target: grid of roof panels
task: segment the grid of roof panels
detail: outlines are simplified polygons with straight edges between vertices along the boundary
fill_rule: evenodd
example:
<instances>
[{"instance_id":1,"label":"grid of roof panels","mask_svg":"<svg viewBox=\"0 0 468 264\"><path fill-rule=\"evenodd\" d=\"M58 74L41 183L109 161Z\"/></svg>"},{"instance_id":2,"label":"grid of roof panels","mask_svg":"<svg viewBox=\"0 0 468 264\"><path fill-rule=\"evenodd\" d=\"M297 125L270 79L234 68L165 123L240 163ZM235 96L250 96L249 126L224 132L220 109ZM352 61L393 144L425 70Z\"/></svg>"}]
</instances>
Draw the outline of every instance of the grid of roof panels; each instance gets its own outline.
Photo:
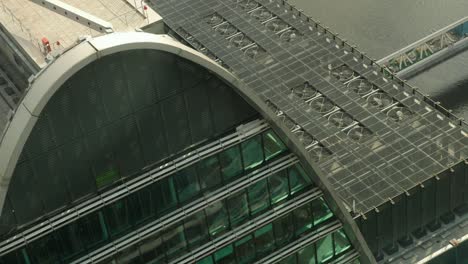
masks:
<instances>
[{"instance_id":1,"label":"grid of roof panels","mask_svg":"<svg viewBox=\"0 0 468 264\"><path fill-rule=\"evenodd\" d=\"M282 0L153 0L152 2L171 28L184 30L219 58L253 91L261 98L276 107L273 111L280 111L331 154L316 161L343 200L351 207L351 203L355 203L355 211L364 213L447 169L468 156L468 134L462 124L448 117L431 105L425 97L387 73L376 64ZM244 55L242 50L231 43L228 36L221 34L206 19L214 14L221 23L226 22L264 50L271 57L266 60L258 60ZM322 95L322 101L313 106L300 96L292 96L295 87L307 83ZM317 110L327 106L325 100L330 101L341 117L333 119ZM281 30L293 30L294 41L286 41L280 37ZM344 121L335 120L346 120L357 125L351 133L343 128ZM279 26L267 26L266 21L277 20Z\"/></svg>"}]
</instances>

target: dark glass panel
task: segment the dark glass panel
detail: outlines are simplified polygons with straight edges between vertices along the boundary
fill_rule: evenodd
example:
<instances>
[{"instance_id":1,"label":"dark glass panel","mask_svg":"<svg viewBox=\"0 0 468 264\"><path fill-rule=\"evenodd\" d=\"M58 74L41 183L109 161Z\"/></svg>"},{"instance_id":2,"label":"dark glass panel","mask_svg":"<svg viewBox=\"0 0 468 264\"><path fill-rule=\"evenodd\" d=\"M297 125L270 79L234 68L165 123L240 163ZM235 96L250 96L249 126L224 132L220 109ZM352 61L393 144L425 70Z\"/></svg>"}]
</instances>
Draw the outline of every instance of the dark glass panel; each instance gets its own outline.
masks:
<instances>
[{"instance_id":1,"label":"dark glass panel","mask_svg":"<svg viewBox=\"0 0 468 264\"><path fill-rule=\"evenodd\" d=\"M293 238L294 234L294 226L292 213L278 219L273 222L275 235L276 239L276 243L279 247L283 246L289 242Z\"/></svg>"},{"instance_id":2,"label":"dark glass panel","mask_svg":"<svg viewBox=\"0 0 468 264\"><path fill-rule=\"evenodd\" d=\"M292 196L293 195L298 192L299 192L309 185L311 185L311 180L304 171L302 167L298 164L296 165L295 165L289 169L289 180L291 191L290 191Z\"/></svg>"},{"instance_id":3,"label":"dark glass panel","mask_svg":"<svg viewBox=\"0 0 468 264\"><path fill-rule=\"evenodd\" d=\"M273 226L271 223L259 229L254 233L255 239L255 246L257 254L258 257L262 257L267 255L272 252L275 246L275 239L273 231Z\"/></svg>"},{"instance_id":4,"label":"dark glass panel","mask_svg":"<svg viewBox=\"0 0 468 264\"><path fill-rule=\"evenodd\" d=\"M200 211L186 219L184 225L188 244L191 248L195 248L208 241L209 237L208 229L206 221L204 212Z\"/></svg>"},{"instance_id":5,"label":"dark glass panel","mask_svg":"<svg viewBox=\"0 0 468 264\"><path fill-rule=\"evenodd\" d=\"M1 257L0 259L0 263L3 264L29 264L29 263L25 261L25 258L23 252L25 250L17 250Z\"/></svg>"},{"instance_id":6,"label":"dark glass panel","mask_svg":"<svg viewBox=\"0 0 468 264\"><path fill-rule=\"evenodd\" d=\"M244 191L234 196L227 199L227 207L229 211L230 220L232 227L235 227L240 224L244 222L249 216L249 208L248 204L247 195Z\"/></svg>"},{"instance_id":7,"label":"dark glass panel","mask_svg":"<svg viewBox=\"0 0 468 264\"><path fill-rule=\"evenodd\" d=\"M171 227L166 231L164 233L163 238L166 248L167 252L166 250L167 257L169 260L174 259L182 255L186 250L187 245L184 232L184 229L182 225L179 226Z\"/></svg>"},{"instance_id":8,"label":"dark glass panel","mask_svg":"<svg viewBox=\"0 0 468 264\"><path fill-rule=\"evenodd\" d=\"M306 247L298 252L298 263L303 264L314 264L316 263L315 256L315 244L311 244Z\"/></svg>"},{"instance_id":9,"label":"dark glass panel","mask_svg":"<svg viewBox=\"0 0 468 264\"><path fill-rule=\"evenodd\" d=\"M197 195L200 191L200 186L198 182L196 169L193 165L189 167L184 169L180 171L174 176L174 180L176 184L176 189L178 194L179 202L183 203L187 201Z\"/></svg>"},{"instance_id":10,"label":"dark glass panel","mask_svg":"<svg viewBox=\"0 0 468 264\"><path fill-rule=\"evenodd\" d=\"M79 220L67 225L61 228L56 231L58 240L61 246L62 251L62 255L65 260L69 259L76 255L80 253L84 250L84 246L83 241L81 241L82 232L85 232L82 222L81 224Z\"/></svg>"},{"instance_id":11,"label":"dark glass panel","mask_svg":"<svg viewBox=\"0 0 468 264\"><path fill-rule=\"evenodd\" d=\"M78 220L78 228L80 231L80 239L83 244L88 248L92 248L97 245L107 240L108 239L108 235L103 216L100 212L96 212Z\"/></svg>"},{"instance_id":12,"label":"dark glass panel","mask_svg":"<svg viewBox=\"0 0 468 264\"><path fill-rule=\"evenodd\" d=\"M135 245L122 251L118 252L115 258L118 264L141 264L142 262L140 258L139 245Z\"/></svg>"},{"instance_id":13,"label":"dark glass panel","mask_svg":"<svg viewBox=\"0 0 468 264\"><path fill-rule=\"evenodd\" d=\"M53 263L58 263L61 254L61 250L60 245L53 233L46 236L31 243L27 248L29 259L33 263L42 263L46 264Z\"/></svg>"},{"instance_id":14,"label":"dark glass panel","mask_svg":"<svg viewBox=\"0 0 468 264\"><path fill-rule=\"evenodd\" d=\"M278 137L272 130L269 130L263 133L263 142L264 146L265 158L267 160L269 160L277 156L288 149L286 147L283 143Z\"/></svg>"},{"instance_id":15,"label":"dark glass panel","mask_svg":"<svg viewBox=\"0 0 468 264\"><path fill-rule=\"evenodd\" d=\"M253 239L251 235L250 235L236 242L235 243L235 249L237 260L239 264L244 264L251 263L256 259L256 255L255 244Z\"/></svg>"},{"instance_id":16,"label":"dark glass panel","mask_svg":"<svg viewBox=\"0 0 468 264\"><path fill-rule=\"evenodd\" d=\"M208 256L198 261L197 264L214 264L214 262L212 256L210 256L212 255Z\"/></svg>"},{"instance_id":17,"label":"dark glass panel","mask_svg":"<svg viewBox=\"0 0 468 264\"><path fill-rule=\"evenodd\" d=\"M239 175L243 172L241 153L240 152L239 146L235 146L220 153L219 155L221 166L221 168L224 180L226 182L232 181L232 178Z\"/></svg>"},{"instance_id":18,"label":"dark glass panel","mask_svg":"<svg viewBox=\"0 0 468 264\"><path fill-rule=\"evenodd\" d=\"M130 206L130 216L134 223L141 223L155 216L157 211L155 198L156 198L155 189L155 185L151 185L144 188L129 196Z\"/></svg>"},{"instance_id":19,"label":"dark glass panel","mask_svg":"<svg viewBox=\"0 0 468 264\"><path fill-rule=\"evenodd\" d=\"M205 210L206 213L209 230L211 236L215 237L224 233L227 228L229 227L229 221L226 209L222 201L220 201L211 205L207 208Z\"/></svg>"},{"instance_id":20,"label":"dark glass panel","mask_svg":"<svg viewBox=\"0 0 468 264\"><path fill-rule=\"evenodd\" d=\"M105 217L108 229L111 236L114 236L119 234L130 228L132 224L131 219L130 209L128 203L129 199L121 199L103 208L103 213Z\"/></svg>"},{"instance_id":21,"label":"dark glass panel","mask_svg":"<svg viewBox=\"0 0 468 264\"><path fill-rule=\"evenodd\" d=\"M321 239L317 242L316 241L317 257L317 263L320 264L324 263L334 257L333 247L332 234L328 234L327 236Z\"/></svg>"},{"instance_id":22,"label":"dark glass panel","mask_svg":"<svg viewBox=\"0 0 468 264\"><path fill-rule=\"evenodd\" d=\"M262 164L264 158L263 155L261 135L257 135L252 138L242 143L241 143L243 162L244 160L244 169L246 170L254 168L261 164Z\"/></svg>"},{"instance_id":23,"label":"dark glass panel","mask_svg":"<svg viewBox=\"0 0 468 264\"><path fill-rule=\"evenodd\" d=\"M333 214L322 197L312 202L312 208L314 215L314 225L319 225L319 224L324 222L333 217Z\"/></svg>"},{"instance_id":24,"label":"dark glass panel","mask_svg":"<svg viewBox=\"0 0 468 264\"><path fill-rule=\"evenodd\" d=\"M334 233L333 238L334 238L335 254L337 255L345 251L351 247L351 245L343 229L341 229Z\"/></svg>"},{"instance_id":25,"label":"dark glass panel","mask_svg":"<svg viewBox=\"0 0 468 264\"><path fill-rule=\"evenodd\" d=\"M219 250L214 253L215 263L224 264L228 264L235 263L235 257L233 247L234 246L230 245Z\"/></svg>"},{"instance_id":26,"label":"dark glass panel","mask_svg":"<svg viewBox=\"0 0 468 264\"><path fill-rule=\"evenodd\" d=\"M165 260L166 244L163 242L160 234L156 234L154 235L149 237L142 241L140 246L140 250L141 258L144 263L158 264L162 263L166 263Z\"/></svg>"},{"instance_id":27,"label":"dark glass panel","mask_svg":"<svg viewBox=\"0 0 468 264\"><path fill-rule=\"evenodd\" d=\"M294 254L284 259L277 263L280 264L302 264L301 262L297 262L297 258L296 254Z\"/></svg>"},{"instance_id":28,"label":"dark glass panel","mask_svg":"<svg viewBox=\"0 0 468 264\"><path fill-rule=\"evenodd\" d=\"M166 213L172 209L177 205L177 195L174 182L172 177L168 177L161 180L157 183L155 188L156 192L155 193L156 197L155 198L156 206L158 210L158 214L162 215L162 214Z\"/></svg>"},{"instance_id":29,"label":"dark glass panel","mask_svg":"<svg viewBox=\"0 0 468 264\"><path fill-rule=\"evenodd\" d=\"M201 189L205 190L210 189L214 187L219 185L221 183L220 170L220 164L217 156L216 155L205 159L197 163L197 169L201 187Z\"/></svg>"},{"instance_id":30,"label":"dark glass panel","mask_svg":"<svg viewBox=\"0 0 468 264\"><path fill-rule=\"evenodd\" d=\"M293 211L295 226L295 231L296 235L300 235L309 230L312 229L313 225L313 215L312 210L310 204L307 204Z\"/></svg>"},{"instance_id":31,"label":"dark glass panel","mask_svg":"<svg viewBox=\"0 0 468 264\"><path fill-rule=\"evenodd\" d=\"M287 175L286 170L284 170L274 174L269 177L268 178L269 187L271 198L271 203L274 204L281 202L288 198L289 192L289 188L288 179Z\"/></svg>"},{"instance_id":32,"label":"dark glass panel","mask_svg":"<svg viewBox=\"0 0 468 264\"><path fill-rule=\"evenodd\" d=\"M254 215L262 212L268 208L270 206L269 201L269 194L266 180L261 180L248 188L248 193L249 203L251 211L251 214Z\"/></svg>"}]
</instances>

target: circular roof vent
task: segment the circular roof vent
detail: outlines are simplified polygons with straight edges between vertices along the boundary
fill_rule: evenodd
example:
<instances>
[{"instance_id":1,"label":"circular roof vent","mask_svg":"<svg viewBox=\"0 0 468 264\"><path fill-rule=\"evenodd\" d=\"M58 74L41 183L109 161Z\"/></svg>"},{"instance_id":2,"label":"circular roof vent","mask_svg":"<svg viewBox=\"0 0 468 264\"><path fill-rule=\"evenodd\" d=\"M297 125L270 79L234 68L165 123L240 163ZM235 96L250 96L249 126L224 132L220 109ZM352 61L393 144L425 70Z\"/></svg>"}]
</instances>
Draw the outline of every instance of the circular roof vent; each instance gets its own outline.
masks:
<instances>
[{"instance_id":1,"label":"circular roof vent","mask_svg":"<svg viewBox=\"0 0 468 264\"><path fill-rule=\"evenodd\" d=\"M344 128L349 126L353 124L354 120L350 115L344 112L340 111L339 111L330 115L328 119L330 123L340 128Z\"/></svg>"},{"instance_id":2,"label":"circular roof vent","mask_svg":"<svg viewBox=\"0 0 468 264\"><path fill-rule=\"evenodd\" d=\"M211 16L207 18L207 23L213 26L221 24L224 20L221 16L216 13Z\"/></svg>"},{"instance_id":3,"label":"circular roof vent","mask_svg":"<svg viewBox=\"0 0 468 264\"><path fill-rule=\"evenodd\" d=\"M368 103L380 109L381 109L385 108L389 106L393 103L393 99L388 95L384 93L380 92L378 93L376 93L369 96L367 100Z\"/></svg>"},{"instance_id":4,"label":"circular roof vent","mask_svg":"<svg viewBox=\"0 0 468 264\"><path fill-rule=\"evenodd\" d=\"M361 96L363 96L373 91L373 85L368 81L364 79L357 79L350 82L349 81L348 88L356 93Z\"/></svg>"},{"instance_id":5,"label":"circular roof vent","mask_svg":"<svg viewBox=\"0 0 468 264\"><path fill-rule=\"evenodd\" d=\"M297 86L292 89L292 93L298 97L302 99L307 100L312 98L318 95L318 91L313 88L307 81L306 83Z\"/></svg>"},{"instance_id":6,"label":"circular roof vent","mask_svg":"<svg viewBox=\"0 0 468 264\"><path fill-rule=\"evenodd\" d=\"M304 146L305 147L307 147L317 142L310 134L301 129L301 130L296 131L295 133L299 140Z\"/></svg>"},{"instance_id":7,"label":"circular roof vent","mask_svg":"<svg viewBox=\"0 0 468 264\"><path fill-rule=\"evenodd\" d=\"M260 4L253 0L237 0L237 2L241 7L246 9L251 10L259 6L259 5Z\"/></svg>"},{"instance_id":8,"label":"circular roof vent","mask_svg":"<svg viewBox=\"0 0 468 264\"><path fill-rule=\"evenodd\" d=\"M331 154L330 151L329 151L325 148L319 145L317 145L309 149L309 154L313 161L314 160L315 162L319 162L327 158L332 155Z\"/></svg>"},{"instance_id":9,"label":"circular roof vent","mask_svg":"<svg viewBox=\"0 0 468 264\"><path fill-rule=\"evenodd\" d=\"M356 126L349 130L347 134L353 140L359 142L361 142L365 140L371 136L373 134L367 128L360 126Z\"/></svg>"},{"instance_id":10,"label":"circular roof vent","mask_svg":"<svg viewBox=\"0 0 468 264\"><path fill-rule=\"evenodd\" d=\"M228 23L220 25L216 29L216 31L220 33L221 35L228 36L235 35L233 34L237 33L237 29L232 25Z\"/></svg>"},{"instance_id":11,"label":"circular roof vent","mask_svg":"<svg viewBox=\"0 0 468 264\"><path fill-rule=\"evenodd\" d=\"M354 77L355 77L354 71L347 66L345 65L343 65L332 69L331 72L331 74L341 81L344 82L345 82L352 79Z\"/></svg>"},{"instance_id":12,"label":"circular roof vent","mask_svg":"<svg viewBox=\"0 0 468 264\"><path fill-rule=\"evenodd\" d=\"M411 111L409 110L405 107L401 106L396 106L398 107L394 107L387 112L387 116L393 120L397 122L402 121L408 118L412 115Z\"/></svg>"},{"instance_id":13,"label":"circular roof vent","mask_svg":"<svg viewBox=\"0 0 468 264\"><path fill-rule=\"evenodd\" d=\"M277 32L278 32L288 28L288 24L283 21L279 19L274 19L266 23L267 30L268 29L272 31Z\"/></svg>"},{"instance_id":14,"label":"circular roof vent","mask_svg":"<svg viewBox=\"0 0 468 264\"><path fill-rule=\"evenodd\" d=\"M251 15L255 18L263 22L273 17L273 14L267 10L263 8L262 8L252 11Z\"/></svg>"},{"instance_id":15,"label":"circular roof vent","mask_svg":"<svg viewBox=\"0 0 468 264\"><path fill-rule=\"evenodd\" d=\"M324 97L318 97L320 98L313 99L313 100L309 102L309 105L316 111L323 114L327 113L333 110L335 107L333 103L331 101Z\"/></svg>"},{"instance_id":16,"label":"circular roof vent","mask_svg":"<svg viewBox=\"0 0 468 264\"><path fill-rule=\"evenodd\" d=\"M252 40L248 38L242 33L243 34L238 34L234 36L230 39L230 42L234 44L234 46L239 47L244 47L253 43L253 41Z\"/></svg>"}]
</instances>

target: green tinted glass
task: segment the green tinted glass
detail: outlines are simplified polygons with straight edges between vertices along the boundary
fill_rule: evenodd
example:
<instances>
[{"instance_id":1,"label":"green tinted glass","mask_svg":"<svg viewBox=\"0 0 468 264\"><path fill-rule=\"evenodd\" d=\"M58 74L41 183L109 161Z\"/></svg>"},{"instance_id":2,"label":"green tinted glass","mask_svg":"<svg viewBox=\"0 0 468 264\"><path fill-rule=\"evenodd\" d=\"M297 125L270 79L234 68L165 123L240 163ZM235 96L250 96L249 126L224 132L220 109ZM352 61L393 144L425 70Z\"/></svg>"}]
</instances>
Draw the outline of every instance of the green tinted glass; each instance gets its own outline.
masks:
<instances>
[{"instance_id":1,"label":"green tinted glass","mask_svg":"<svg viewBox=\"0 0 468 264\"><path fill-rule=\"evenodd\" d=\"M227 206L229 213L231 224L234 227L241 223L243 223L249 216L249 207L247 197L247 193L243 192L227 199Z\"/></svg>"},{"instance_id":2,"label":"green tinted glass","mask_svg":"<svg viewBox=\"0 0 468 264\"><path fill-rule=\"evenodd\" d=\"M256 258L255 245L252 236L247 236L240 240L235 243L235 248L237 259L239 264L245 264L250 263Z\"/></svg>"},{"instance_id":3,"label":"green tinted glass","mask_svg":"<svg viewBox=\"0 0 468 264\"><path fill-rule=\"evenodd\" d=\"M241 144L243 160L244 162L244 169L248 170L256 167L262 163L263 163L263 155L261 135L257 135Z\"/></svg>"},{"instance_id":4,"label":"green tinted glass","mask_svg":"<svg viewBox=\"0 0 468 264\"><path fill-rule=\"evenodd\" d=\"M217 156L213 156L200 161L197 165L197 170L200 182L201 188L202 190L210 189L220 184L221 183L220 170L220 163Z\"/></svg>"},{"instance_id":5,"label":"green tinted glass","mask_svg":"<svg viewBox=\"0 0 468 264\"><path fill-rule=\"evenodd\" d=\"M234 177L239 175L243 172L242 161L240 150L239 146L235 146L222 152L219 155L221 166L222 173L223 177L226 182L231 180Z\"/></svg>"},{"instance_id":6,"label":"green tinted glass","mask_svg":"<svg viewBox=\"0 0 468 264\"><path fill-rule=\"evenodd\" d=\"M298 164L292 167L288 170L289 172L289 179L291 191L291 195L301 191L302 190L306 187L310 185L311 185L311 180L304 171L302 167Z\"/></svg>"},{"instance_id":7,"label":"green tinted glass","mask_svg":"<svg viewBox=\"0 0 468 264\"><path fill-rule=\"evenodd\" d=\"M259 257L265 256L267 255L274 249L275 245L275 240L273 230L273 224L269 224L259 229L254 233L255 241L255 246L258 258Z\"/></svg>"},{"instance_id":8,"label":"green tinted glass","mask_svg":"<svg viewBox=\"0 0 468 264\"><path fill-rule=\"evenodd\" d=\"M295 225L295 231L296 235L299 235L313 228L313 215L312 210L309 204L307 204L297 209L293 212Z\"/></svg>"},{"instance_id":9,"label":"green tinted glass","mask_svg":"<svg viewBox=\"0 0 468 264\"><path fill-rule=\"evenodd\" d=\"M320 264L324 263L332 258L334 254L333 249L333 247L332 234L330 234L325 237L321 239L316 243L317 255L317 260L318 264Z\"/></svg>"},{"instance_id":10,"label":"green tinted glass","mask_svg":"<svg viewBox=\"0 0 468 264\"><path fill-rule=\"evenodd\" d=\"M334 237L335 253L337 255L345 251L351 247L351 245L343 229L341 229L334 233Z\"/></svg>"},{"instance_id":11,"label":"green tinted glass","mask_svg":"<svg viewBox=\"0 0 468 264\"><path fill-rule=\"evenodd\" d=\"M204 211L200 211L186 219L184 225L188 243L192 248L200 245L205 242L209 239L208 228L206 222Z\"/></svg>"},{"instance_id":12,"label":"green tinted glass","mask_svg":"<svg viewBox=\"0 0 468 264\"><path fill-rule=\"evenodd\" d=\"M206 213L209 230L210 235L214 237L218 236L225 232L225 231L229 226L229 221L227 213L224 205L222 201L220 201L211 205L207 208L205 210Z\"/></svg>"},{"instance_id":13,"label":"green tinted glass","mask_svg":"<svg viewBox=\"0 0 468 264\"><path fill-rule=\"evenodd\" d=\"M253 215L257 214L264 211L265 210L269 207L269 195L268 191L267 182L265 179L254 184L248 188L248 195L251 213Z\"/></svg>"},{"instance_id":14,"label":"green tinted glass","mask_svg":"<svg viewBox=\"0 0 468 264\"><path fill-rule=\"evenodd\" d=\"M178 194L179 202L184 202L192 198L197 195L200 191L200 186L198 181L197 174L195 167L191 166L180 171L174 176L174 180L176 185L176 189Z\"/></svg>"},{"instance_id":15,"label":"green tinted glass","mask_svg":"<svg viewBox=\"0 0 468 264\"><path fill-rule=\"evenodd\" d=\"M272 159L286 150L286 147L278 137L272 130L270 130L263 133L263 140L265 156L265 159L268 160Z\"/></svg>"},{"instance_id":16,"label":"green tinted glass","mask_svg":"<svg viewBox=\"0 0 468 264\"><path fill-rule=\"evenodd\" d=\"M271 175L268 179L269 187L271 199L271 203L274 204L278 203L288 198L289 193L289 189L288 178L285 170L284 170Z\"/></svg>"},{"instance_id":17,"label":"green tinted glass","mask_svg":"<svg viewBox=\"0 0 468 264\"><path fill-rule=\"evenodd\" d=\"M333 214L323 199L323 197L312 202L312 208L314 215L314 225L319 225L319 224L324 222L331 218L332 218Z\"/></svg>"},{"instance_id":18,"label":"green tinted glass","mask_svg":"<svg viewBox=\"0 0 468 264\"><path fill-rule=\"evenodd\" d=\"M311 244L306 247L298 252L298 263L303 264L314 264L316 263L315 256L315 244Z\"/></svg>"}]
</instances>

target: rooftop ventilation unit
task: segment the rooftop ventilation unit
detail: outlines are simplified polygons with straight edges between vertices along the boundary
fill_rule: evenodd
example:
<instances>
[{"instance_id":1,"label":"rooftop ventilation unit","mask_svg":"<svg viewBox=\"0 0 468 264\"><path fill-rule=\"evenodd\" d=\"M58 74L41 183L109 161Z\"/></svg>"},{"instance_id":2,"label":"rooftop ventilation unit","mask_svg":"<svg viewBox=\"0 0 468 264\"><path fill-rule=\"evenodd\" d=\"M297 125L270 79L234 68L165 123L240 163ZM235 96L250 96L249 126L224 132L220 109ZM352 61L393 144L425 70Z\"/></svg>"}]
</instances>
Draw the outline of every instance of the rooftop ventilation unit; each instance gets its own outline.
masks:
<instances>
[{"instance_id":1,"label":"rooftop ventilation unit","mask_svg":"<svg viewBox=\"0 0 468 264\"><path fill-rule=\"evenodd\" d=\"M331 70L331 74L341 81L344 82L348 81L354 78L355 77L355 72L346 65L342 65L337 67L336 67Z\"/></svg>"},{"instance_id":2,"label":"rooftop ventilation unit","mask_svg":"<svg viewBox=\"0 0 468 264\"><path fill-rule=\"evenodd\" d=\"M235 35L231 38L230 37L230 42L234 44L234 46L239 47L244 47L253 43L253 41L249 38L244 35L246 34L240 33Z\"/></svg>"},{"instance_id":3,"label":"rooftop ventilation unit","mask_svg":"<svg viewBox=\"0 0 468 264\"><path fill-rule=\"evenodd\" d=\"M269 11L263 7L262 8L254 10L251 12L251 16L257 19L261 22L264 22L272 18L273 18L273 14Z\"/></svg>"},{"instance_id":4,"label":"rooftop ventilation unit","mask_svg":"<svg viewBox=\"0 0 468 264\"><path fill-rule=\"evenodd\" d=\"M380 109L384 109L391 105L392 105L393 101L392 97L391 97L385 93L381 92L377 92L379 93L372 94L367 98L367 102L371 105L372 105Z\"/></svg>"},{"instance_id":5,"label":"rooftop ventilation unit","mask_svg":"<svg viewBox=\"0 0 468 264\"><path fill-rule=\"evenodd\" d=\"M401 105L391 108L387 113L387 116L391 119L397 122L402 121L408 118L412 115L411 111L409 110L405 107Z\"/></svg>"},{"instance_id":6,"label":"rooftop ventilation unit","mask_svg":"<svg viewBox=\"0 0 468 264\"><path fill-rule=\"evenodd\" d=\"M310 156L315 162L319 162L325 159L331 155L331 154L327 149L320 145L316 145L314 146L308 150Z\"/></svg>"},{"instance_id":7,"label":"rooftop ventilation unit","mask_svg":"<svg viewBox=\"0 0 468 264\"><path fill-rule=\"evenodd\" d=\"M342 111L338 111L338 112L333 113L328 117L329 122L336 126L340 128L345 128L350 126L354 123L354 119L348 114Z\"/></svg>"},{"instance_id":8,"label":"rooftop ventilation unit","mask_svg":"<svg viewBox=\"0 0 468 264\"><path fill-rule=\"evenodd\" d=\"M372 135L372 133L366 128L359 125L350 129L347 134L352 140L359 142L365 141L366 139L371 137Z\"/></svg>"},{"instance_id":9,"label":"rooftop ventilation unit","mask_svg":"<svg viewBox=\"0 0 468 264\"><path fill-rule=\"evenodd\" d=\"M308 100L313 98L320 94L318 92L312 85L311 85L307 82L297 86L292 89L292 93L296 96L304 100Z\"/></svg>"},{"instance_id":10,"label":"rooftop ventilation unit","mask_svg":"<svg viewBox=\"0 0 468 264\"><path fill-rule=\"evenodd\" d=\"M245 9L251 10L256 8L261 5L260 4L253 0L237 0L237 4L240 6Z\"/></svg>"},{"instance_id":11,"label":"rooftop ventilation unit","mask_svg":"<svg viewBox=\"0 0 468 264\"><path fill-rule=\"evenodd\" d=\"M289 25L283 21L279 19L274 19L266 23L266 27L271 31L276 32L280 32L289 28Z\"/></svg>"},{"instance_id":12,"label":"rooftop ventilation unit","mask_svg":"<svg viewBox=\"0 0 468 264\"><path fill-rule=\"evenodd\" d=\"M322 114L325 114L330 112L334 110L335 109L335 105L328 99L324 97L319 97L310 101L309 104L314 110Z\"/></svg>"},{"instance_id":13,"label":"rooftop ventilation unit","mask_svg":"<svg viewBox=\"0 0 468 264\"><path fill-rule=\"evenodd\" d=\"M223 16L222 18L219 14L215 13L213 14L207 18L207 23L213 26L219 25L220 24L224 22Z\"/></svg>"},{"instance_id":14,"label":"rooftop ventilation unit","mask_svg":"<svg viewBox=\"0 0 468 264\"><path fill-rule=\"evenodd\" d=\"M361 96L364 96L368 94L373 91L374 91L374 87L373 86L370 82L365 79L357 79L350 81L348 84L348 88L354 92Z\"/></svg>"}]
</instances>

